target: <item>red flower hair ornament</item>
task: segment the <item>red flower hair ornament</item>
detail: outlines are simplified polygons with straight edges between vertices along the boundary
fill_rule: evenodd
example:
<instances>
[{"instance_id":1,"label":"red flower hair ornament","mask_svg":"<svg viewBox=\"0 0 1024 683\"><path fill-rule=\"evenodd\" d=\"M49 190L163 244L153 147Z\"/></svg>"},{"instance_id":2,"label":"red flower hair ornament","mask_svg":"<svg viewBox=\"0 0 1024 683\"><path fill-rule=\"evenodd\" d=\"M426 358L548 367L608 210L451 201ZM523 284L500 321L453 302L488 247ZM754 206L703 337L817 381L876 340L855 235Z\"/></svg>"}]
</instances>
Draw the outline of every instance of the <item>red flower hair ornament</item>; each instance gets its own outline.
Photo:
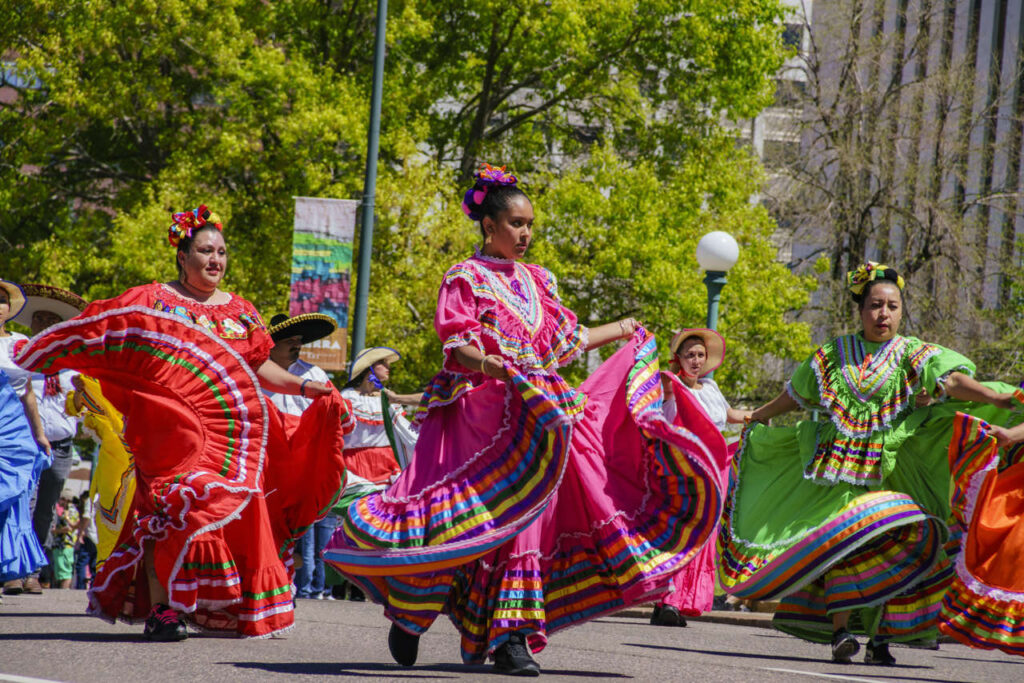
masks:
<instances>
[{"instance_id":1,"label":"red flower hair ornament","mask_svg":"<svg viewBox=\"0 0 1024 683\"><path fill-rule=\"evenodd\" d=\"M189 212L173 213L172 218L173 222L168 231L168 240L171 246L177 247L182 239L191 238L196 230L208 226L215 227L218 231L222 231L222 222L216 214L211 213L205 205L201 205Z\"/></svg>"}]
</instances>

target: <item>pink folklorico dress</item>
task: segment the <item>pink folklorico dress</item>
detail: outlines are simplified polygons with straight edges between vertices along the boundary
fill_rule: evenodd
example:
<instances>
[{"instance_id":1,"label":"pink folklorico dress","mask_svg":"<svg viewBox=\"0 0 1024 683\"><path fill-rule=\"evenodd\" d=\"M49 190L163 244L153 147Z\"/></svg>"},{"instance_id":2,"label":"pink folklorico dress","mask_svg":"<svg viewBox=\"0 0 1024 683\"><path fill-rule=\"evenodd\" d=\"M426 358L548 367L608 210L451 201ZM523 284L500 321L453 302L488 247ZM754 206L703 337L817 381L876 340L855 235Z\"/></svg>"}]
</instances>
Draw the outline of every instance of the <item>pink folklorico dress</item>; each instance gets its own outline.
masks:
<instances>
[{"instance_id":1,"label":"pink folklorico dress","mask_svg":"<svg viewBox=\"0 0 1024 683\"><path fill-rule=\"evenodd\" d=\"M483 661L515 631L526 632L533 652L544 648L549 634L625 607L664 596L672 578L711 538L724 501L715 463L726 448L722 436L691 396L679 394L676 425L664 420L655 339L642 329L576 390L558 375L558 368L575 360L586 348L587 331L558 299L554 277L545 268L476 255L450 268L441 287L435 323L446 353L443 370L433 379L421 404L419 437L411 464L390 488L354 501L323 557L363 588L372 599L385 605L386 616L409 633L423 634L441 612L447 613L462 636L462 657L468 663ZM460 365L450 351L466 344L502 357L511 379L502 382Z\"/></svg>"},{"instance_id":2,"label":"pink folklorico dress","mask_svg":"<svg viewBox=\"0 0 1024 683\"><path fill-rule=\"evenodd\" d=\"M663 604L675 607L684 616L697 616L713 608L718 553L713 539L703 547L695 558L681 571L673 577L674 590L664 599ZM718 429L722 430L726 427L729 405L714 380L709 378L700 378L701 390L692 390L680 381L673 381L673 394L678 395L682 392L694 396ZM728 491L730 466L736 444L732 444L725 452L716 452L716 476L721 490ZM671 403L666 401L666 418L674 420L675 411L669 407ZM717 523L713 538L718 536Z\"/></svg>"}]
</instances>

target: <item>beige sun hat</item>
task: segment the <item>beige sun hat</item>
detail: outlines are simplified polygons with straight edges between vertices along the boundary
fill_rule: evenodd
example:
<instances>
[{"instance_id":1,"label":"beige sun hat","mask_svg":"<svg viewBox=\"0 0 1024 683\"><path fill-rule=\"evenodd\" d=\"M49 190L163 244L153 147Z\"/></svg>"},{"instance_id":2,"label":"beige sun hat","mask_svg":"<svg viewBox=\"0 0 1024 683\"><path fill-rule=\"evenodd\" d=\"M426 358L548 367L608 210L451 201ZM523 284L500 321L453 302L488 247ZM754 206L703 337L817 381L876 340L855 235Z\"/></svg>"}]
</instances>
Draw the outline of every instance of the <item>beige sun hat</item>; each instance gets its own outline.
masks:
<instances>
[{"instance_id":1,"label":"beige sun hat","mask_svg":"<svg viewBox=\"0 0 1024 683\"><path fill-rule=\"evenodd\" d=\"M4 279L0 279L0 288L7 292L10 304L8 317L3 322L7 320L11 320L18 315L24 306L26 300L22 287L15 283Z\"/></svg>"},{"instance_id":2,"label":"beige sun hat","mask_svg":"<svg viewBox=\"0 0 1024 683\"><path fill-rule=\"evenodd\" d=\"M716 331L706 328L687 328L675 333L670 344L670 350L673 356L677 354L682 343L688 338L697 337L701 339L707 352L707 358L703 371L702 376L714 371L724 362L726 345L723 337Z\"/></svg>"},{"instance_id":3,"label":"beige sun hat","mask_svg":"<svg viewBox=\"0 0 1024 683\"><path fill-rule=\"evenodd\" d=\"M350 381L358 376L373 365L382 361L394 362L401 359L401 355L395 350L388 347L369 347L362 350L353 361L349 377Z\"/></svg>"},{"instance_id":4,"label":"beige sun hat","mask_svg":"<svg viewBox=\"0 0 1024 683\"><path fill-rule=\"evenodd\" d=\"M64 321L74 318L85 309L87 302L80 296L68 290L53 286L33 283L22 285L26 299L25 305L19 313L11 318L14 322L27 326L31 326L32 318L37 311L48 311L57 315Z\"/></svg>"}]
</instances>

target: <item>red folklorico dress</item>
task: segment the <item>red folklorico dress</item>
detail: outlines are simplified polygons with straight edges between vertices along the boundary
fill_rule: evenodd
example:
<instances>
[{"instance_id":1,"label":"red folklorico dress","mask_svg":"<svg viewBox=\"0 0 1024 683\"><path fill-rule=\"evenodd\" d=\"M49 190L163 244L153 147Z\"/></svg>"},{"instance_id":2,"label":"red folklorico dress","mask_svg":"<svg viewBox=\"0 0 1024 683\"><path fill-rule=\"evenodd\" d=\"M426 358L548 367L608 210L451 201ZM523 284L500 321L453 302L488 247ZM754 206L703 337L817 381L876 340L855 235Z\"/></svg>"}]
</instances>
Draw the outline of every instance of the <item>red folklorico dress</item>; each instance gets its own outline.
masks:
<instances>
[{"instance_id":1,"label":"red folklorico dress","mask_svg":"<svg viewBox=\"0 0 1024 683\"><path fill-rule=\"evenodd\" d=\"M244 637L266 637L288 629L294 623L290 575L293 541L330 508L343 486L343 423L351 424L348 407L336 391L315 401L300 419L282 415L261 393L255 370L267 361L273 343L255 306L235 294L223 305L205 304L183 297L166 285L155 283L131 289L116 298L92 303L79 317L55 326L23 346L15 360L24 368L50 373L69 367L100 379L105 397L125 416L124 439L134 455L138 488L116 548L97 574L89 594L89 613L109 620L144 621L152 607L142 560L144 542L153 541L157 578L168 588L169 604L200 629L234 632Z\"/></svg>"}]
</instances>

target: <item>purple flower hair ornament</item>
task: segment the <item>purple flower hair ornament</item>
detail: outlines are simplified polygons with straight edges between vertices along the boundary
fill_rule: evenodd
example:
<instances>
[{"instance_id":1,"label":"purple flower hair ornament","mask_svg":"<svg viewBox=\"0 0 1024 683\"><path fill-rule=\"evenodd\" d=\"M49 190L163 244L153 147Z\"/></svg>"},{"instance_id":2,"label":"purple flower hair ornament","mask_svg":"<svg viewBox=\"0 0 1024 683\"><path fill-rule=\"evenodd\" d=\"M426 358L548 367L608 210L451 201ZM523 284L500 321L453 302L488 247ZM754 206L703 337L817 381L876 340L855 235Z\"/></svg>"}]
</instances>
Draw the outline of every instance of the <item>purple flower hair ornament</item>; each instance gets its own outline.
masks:
<instances>
[{"instance_id":1,"label":"purple flower hair ornament","mask_svg":"<svg viewBox=\"0 0 1024 683\"><path fill-rule=\"evenodd\" d=\"M475 176L476 181L473 187L466 191L462 205L463 212L472 220L477 221L482 220L483 216L478 209L485 199L490 188L494 186L514 186L518 182L516 176L506 170L506 166L495 167L485 162Z\"/></svg>"}]
</instances>

